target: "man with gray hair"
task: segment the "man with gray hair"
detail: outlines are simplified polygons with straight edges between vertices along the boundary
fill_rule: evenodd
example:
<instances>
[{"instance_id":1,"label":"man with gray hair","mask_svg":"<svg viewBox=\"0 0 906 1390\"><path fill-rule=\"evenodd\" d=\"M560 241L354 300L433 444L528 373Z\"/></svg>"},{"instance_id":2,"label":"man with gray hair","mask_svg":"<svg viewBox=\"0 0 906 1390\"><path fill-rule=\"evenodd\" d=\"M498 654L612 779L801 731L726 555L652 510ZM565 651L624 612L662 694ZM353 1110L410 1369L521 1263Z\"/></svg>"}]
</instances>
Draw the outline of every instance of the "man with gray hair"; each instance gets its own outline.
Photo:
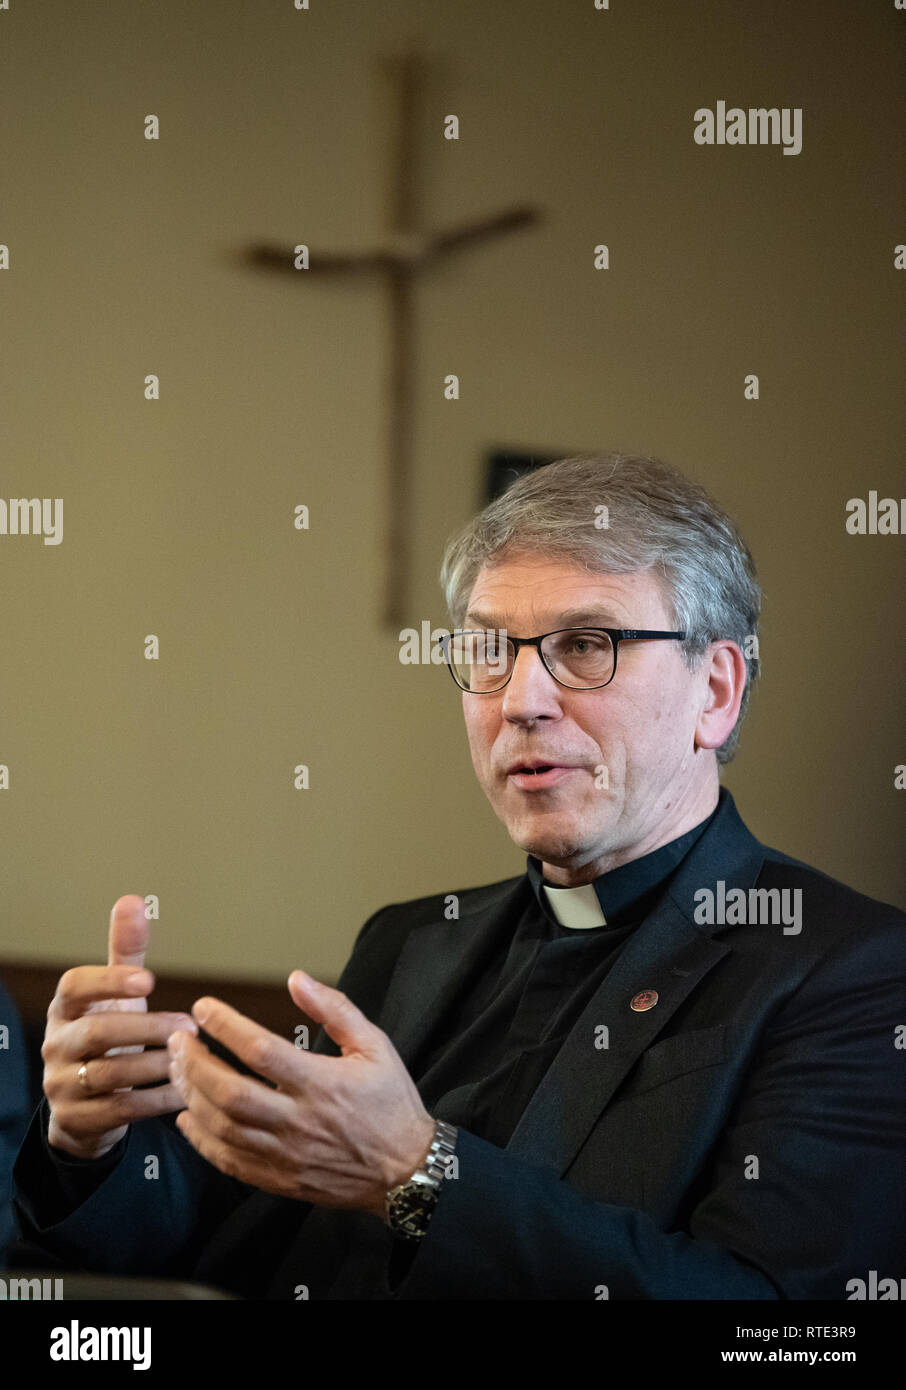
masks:
<instances>
[{"instance_id":1,"label":"man with gray hair","mask_svg":"<svg viewBox=\"0 0 906 1390\"><path fill-rule=\"evenodd\" d=\"M846 1299L872 1271L897 1277L906 1253L904 1075L898 1031L906 1020L906 916L757 841L744 825L718 771L732 756L758 664L760 593L751 557L734 524L701 488L657 460L613 454L561 460L522 477L449 543L441 572L454 629L441 637L444 657L460 694L474 769L491 806L527 858L523 875L381 908L362 927L336 991L292 972L290 994L324 1029L309 1054L211 998L198 1000L191 1019L147 1012L153 978L142 969L148 934L140 897L120 898L111 917L109 966L68 970L48 1011L43 1102L17 1160L15 1199L25 1242L88 1268L199 1279L259 1299ZM198 1024L265 1079L241 1077L201 1043ZM146 1155L158 1155L165 1183L146 1182Z\"/></svg>"}]
</instances>

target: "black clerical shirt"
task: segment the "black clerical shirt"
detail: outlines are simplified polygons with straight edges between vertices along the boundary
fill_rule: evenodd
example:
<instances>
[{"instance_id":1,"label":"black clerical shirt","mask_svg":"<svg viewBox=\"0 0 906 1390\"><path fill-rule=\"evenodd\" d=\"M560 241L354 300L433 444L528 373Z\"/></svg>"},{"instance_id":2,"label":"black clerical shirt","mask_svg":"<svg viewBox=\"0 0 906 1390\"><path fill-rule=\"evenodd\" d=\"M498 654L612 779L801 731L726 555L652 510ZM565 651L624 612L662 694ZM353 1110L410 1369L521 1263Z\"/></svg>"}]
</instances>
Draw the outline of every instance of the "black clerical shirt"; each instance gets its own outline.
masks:
<instances>
[{"instance_id":1,"label":"black clerical shirt","mask_svg":"<svg viewBox=\"0 0 906 1390\"><path fill-rule=\"evenodd\" d=\"M429 1113L504 1148L525 1109L574 1023L619 955L627 939L647 915L679 865L713 819L713 814L687 833L648 854L599 876L593 884L606 924L575 929L561 924L547 898L541 862L528 855L526 875L531 887L511 936L498 946L491 945L454 1009L439 1018L425 1048L408 1066ZM125 1138L100 1160L78 1160L47 1145L45 1112L44 1144L59 1185L42 1184L42 1210L32 1213L43 1225L60 1219L87 1198L117 1162L125 1145Z\"/></svg>"}]
</instances>

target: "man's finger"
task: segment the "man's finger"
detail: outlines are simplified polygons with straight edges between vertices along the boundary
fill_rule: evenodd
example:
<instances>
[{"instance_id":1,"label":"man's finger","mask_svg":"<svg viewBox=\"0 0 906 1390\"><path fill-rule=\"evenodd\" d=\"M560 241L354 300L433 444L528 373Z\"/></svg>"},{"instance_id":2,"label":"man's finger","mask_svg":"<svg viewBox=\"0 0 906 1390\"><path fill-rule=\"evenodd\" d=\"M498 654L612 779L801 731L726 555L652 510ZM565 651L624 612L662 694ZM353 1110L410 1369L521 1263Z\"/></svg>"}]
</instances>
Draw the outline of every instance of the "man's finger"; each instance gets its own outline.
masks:
<instances>
[{"instance_id":1,"label":"man's finger","mask_svg":"<svg viewBox=\"0 0 906 1390\"><path fill-rule=\"evenodd\" d=\"M139 999L150 993L155 979L149 970L138 970L133 966L118 965L114 966L86 966L74 967L64 973L59 980L56 992L48 1010L48 1019L54 1021L74 1019L83 1015L93 1003L117 999ZM129 980L134 974L140 977L133 987Z\"/></svg>"},{"instance_id":2,"label":"man's finger","mask_svg":"<svg viewBox=\"0 0 906 1390\"><path fill-rule=\"evenodd\" d=\"M87 1014L65 1026L52 1044L54 1060L85 1060L102 1056L119 1047L136 1045L164 1047L173 1031L197 1029L194 1021L185 1014L175 1013L136 1013L111 1010L103 1013Z\"/></svg>"},{"instance_id":3,"label":"man's finger","mask_svg":"<svg viewBox=\"0 0 906 1390\"><path fill-rule=\"evenodd\" d=\"M220 1143L266 1160L278 1163L286 1158L285 1145L271 1127L282 1115L275 1116L270 1110L258 1117L257 1106L237 1106L241 1113L234 1113L234 1108L210 1099L202 1088L184 1077L177 1085L187 1110L200 1128ZM254 1084L263 1095L284 1102L288 1099L262 1086L260 1082ZM204 1067L205 1081L209 1080ZM232 1072L234 1080L238 1074Z\"/></svg>"},{"instance_id":4,"label":"man's finger","mask_svg":"<svg viewBox=\"0 0 906 1390\"><path fill-rule=\"evenodd\" d=\"M145 954L149 943L150 925L146 916L144 899L132 893L119 898L114 905L110 915L108 939L108 965L131 965L137 968L144 966Z\"/></svg>"},{"instance_id":5,"label":"man's finger","mask_svg":"<svg viewBox=\"0 0 906 1390\"><path fill-rule=\"evenodd\" d=\"M272 1191L274 1173L273 1158L261 1162L261 1154L242 1149L228 1144L218 1138L195 1117L190 1110L184 1108L177 1117L176 1125L185 1138L203 1158L226 1175L249 1185Z\"/></svg>"},{"instance_id":6,"label":"man's finger","mask_svg":"<svg viewBox=\"0 0 906 1390\"><path fill-rule=\"evenodd\" d=\"M55 1114L59 1116L60 1129L75 1139L92 1139L101 1132L144 1119L184 1110L184 1102L177 1088L170 1083L141 1090L121 1090L56 1107Z\"/></svg>"},{"instance_id":7,"label":"man's finger","mask_svg":"<svg viewBox=\"0 0 906 1390\"><path fill-rule=\"evenodd\" d=\"M314 980L303 971L295 970L289 977L288 986L294 1002L317 1022L322 1024L329 1037L340 1047L343 1053L371 1053L382 1036L381 1032L343 992Z\"/></svg>"},{"instance_id":8,"label":"man's finger","mask_svg":"<svg viewBox=\"0 0 906 1390\"><path fill-rule=\"evenodd\" d=\"M288 1088L299 1087L301 1069L306 1061L325 1060L311 1058L303 1050L259 1025L219 999L205 996L196 1001L192 1009L193 1018L207 1033L216 1038L256 1073ZM235 1075L231 1068L226 1069Z\"/></svg>"},{"instance_id":9,"label":"man's finger","mask_svg":"<svg viewBox=\"0 0 906 1390\"><path fill-rule=\"evenodd\" d=\"M169 1042L171 1080L181 1087L187 1103L191 1108L200 1094L208 1103L208 1115L214 1108L229 1116L230 1121L249 1126L270 1129L291 1121L297 1102L289 1096L264 1085L262 1081L241 1074L222 1060L213 1056L200 1040L172 1036Z\"/></svg>"},{"instance_id":10,"label":"man's finger","mask_svg":"<svg viewBox=\"0 0 906 1390\"><path fill-rule=\"evenodd\" d=\"M78 1079L78 1062L74 1059L69 1066L62 1065L57 1068L48 1088L48 1099L55 1100L60 1096L81 1100L91 1097L100 1097L115 1091L156 1084L162 1081L170 1082L169 1065L169 1054L165 1048L153 1048L125 1055L108 1056L103 1055L85 1061L85 1081Z\"/></svg>"}]
</instances>

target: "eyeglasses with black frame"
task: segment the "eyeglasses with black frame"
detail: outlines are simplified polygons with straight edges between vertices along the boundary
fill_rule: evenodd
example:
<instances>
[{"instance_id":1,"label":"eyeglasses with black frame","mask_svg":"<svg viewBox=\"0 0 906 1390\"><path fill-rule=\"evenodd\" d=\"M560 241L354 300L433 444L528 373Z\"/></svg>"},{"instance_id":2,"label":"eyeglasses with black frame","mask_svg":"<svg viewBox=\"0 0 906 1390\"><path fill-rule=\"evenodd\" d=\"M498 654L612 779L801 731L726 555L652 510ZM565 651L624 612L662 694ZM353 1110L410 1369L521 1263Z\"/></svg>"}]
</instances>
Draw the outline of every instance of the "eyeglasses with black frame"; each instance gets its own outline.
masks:
<instances>
[{"instance_id":1,"label":"eyeglasses with black frame","mask_svg":"<svg viewBox=\"0 0 906 1390\"><path fill-rule=\"evenodd\" d=\"M565 688L580 690L600 689L609 684L616 674L618 649L620 642L642 640L685 640L687 632L580 627L560 629L531 638L502 637L505 630L456 630L439 638L445 661L456 684L468 693L485 694L497 693L506 686L512 676L519 648L534 645L551 676Z\"/></svg>"}]
</instances>

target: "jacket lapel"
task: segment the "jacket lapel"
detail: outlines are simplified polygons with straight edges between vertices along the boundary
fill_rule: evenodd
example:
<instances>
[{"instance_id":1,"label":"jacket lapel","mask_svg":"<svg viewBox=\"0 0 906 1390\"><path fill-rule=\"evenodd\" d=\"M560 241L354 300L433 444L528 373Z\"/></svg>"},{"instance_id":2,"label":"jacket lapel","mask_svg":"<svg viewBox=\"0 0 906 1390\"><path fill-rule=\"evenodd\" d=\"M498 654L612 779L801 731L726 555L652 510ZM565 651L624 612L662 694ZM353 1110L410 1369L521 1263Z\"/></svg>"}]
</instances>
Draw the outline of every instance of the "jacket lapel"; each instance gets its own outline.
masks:
<instances>
[{"instance_id":1,"label":"jacket lapel","mask_svg":"<svg viewBox=\"0 0 906 1390\"><path fill-rule=\"evenodd\" d=\"M567 1171L600 1114L630 1070L684 1002L732 947L714 938L722 927L697 925L694 919L695 893L723 878L727 887L749 888L757 880L765 850L743 825L729 792L722 788L717 816L678 870L674 880L647 918L636 929L562 1046L512 1134L507 1150L531 1162L553 1168L561 1176ZM629 1002L642 990L657 990L657 1004L646 1012L633 1012ZM595 1050L595 1028L602 1023L609 1027L609 1048Z\"/></svg>"},{"instance_id":2,"label":"jacket lapel","mask_svg":"<svg viewBox=\"0 0 906 1390\"><path fill-rule=\"evenodd\" d=\"M408 936L398 958L380 1016L380 1027L390 1036L401 1058L410 1068L417 1052L448 1008L454 1008L501 939L510 937L533 888L524 875L487 887L487 897L479 895L455 922L444 919L415 927Z\"/></svg>"},{"instance_id":3,"label":"jacket lapel","mask_svg":"<svg viewBox=\"0 0 906 1390\"><path fill-rule=\"evenodd\" d=\"M685 1000L730 948L691 925L668 897L638 927L568 1035L518 1123L507 1147L515 1155L563 1174L568 1169L592 1127L626 1075ZM657 990L657 1005L644 1012L633 1012L629 1002L642 990ZM608 1028L608 1048L595 1048L596 1029L603 1024Z\"/></svg>"}]
</instances>

